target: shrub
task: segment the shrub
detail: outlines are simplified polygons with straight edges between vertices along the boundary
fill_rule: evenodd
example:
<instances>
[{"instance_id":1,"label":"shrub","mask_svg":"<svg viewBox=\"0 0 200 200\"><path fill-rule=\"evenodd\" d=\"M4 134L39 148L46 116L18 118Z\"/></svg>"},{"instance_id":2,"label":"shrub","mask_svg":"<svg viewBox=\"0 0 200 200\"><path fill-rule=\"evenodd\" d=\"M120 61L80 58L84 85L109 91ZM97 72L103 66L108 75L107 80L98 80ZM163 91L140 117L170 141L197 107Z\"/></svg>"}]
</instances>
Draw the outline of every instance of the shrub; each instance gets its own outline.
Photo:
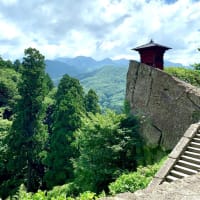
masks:
<instances>
[{"instance_id":1,"label":"shrub","mask_svg":"<svg viewBox=\"0 0 200 200\"><path fill-rule=\"evenodd\" d=\"M39 190L35 193L27 192L25 186L23 185L20 186L18 191L15 195L8 197L8 199L6 200L12 200L16 199L23 200L97 200L98 198L98 197L95 193L88 191L85 192L80 194L78 197L70 197L71 193L72 195L72 190L74 189L74 185L73 183L69 183L62 186L58 186L54 187L51 191L43 191ZM101 197L105 196L105 194L101 194Z\"/></svg>"},{"instance_id":2,"label":"shrub","mask_svg":"<svg viewBox=\"0 0 200 200\"><path fill-rule=\"evenodd\" d=\"M57 186L53 187L53 189L47 192L49 193L47 193L48 199L54 199L55 197L58 198L56 197L61 197L65 198L71 196L73 196L76 192L76 185L75 187L74 183L67 183L69 184L65 184L61 186Z\"/></svg>"},{"instance_id":3,"label":"shrub","mask_svg":"<svg viewBox=\"0 0 200 200\"><path fill-rule=\"evenodd\" d=\"M199 70L195 70L189 69L178 67L172 67L168 68L165 68L165 72L166 72L180 79L181 80L182 80L195 86L200 87L200 74Z\"/></svg>"},{"instance_id":4,"label":"shrub","mask_svg":"<svg viewBox=\"0 0 200 200\"><path fill-rule=\"evenodd\" d=\"M118 193L129 192L135 192L136 190L143 189L147 186L152 179L153 177L160 167L165 159L164 157L160 162L153 165L149 165L145 167L139 166L141 167L138 167L136 172L132 172L128 174L124 174L120 176L117 180L109 185L109 190L112 195L114 195Z\"/></svg>"}]
</instances>

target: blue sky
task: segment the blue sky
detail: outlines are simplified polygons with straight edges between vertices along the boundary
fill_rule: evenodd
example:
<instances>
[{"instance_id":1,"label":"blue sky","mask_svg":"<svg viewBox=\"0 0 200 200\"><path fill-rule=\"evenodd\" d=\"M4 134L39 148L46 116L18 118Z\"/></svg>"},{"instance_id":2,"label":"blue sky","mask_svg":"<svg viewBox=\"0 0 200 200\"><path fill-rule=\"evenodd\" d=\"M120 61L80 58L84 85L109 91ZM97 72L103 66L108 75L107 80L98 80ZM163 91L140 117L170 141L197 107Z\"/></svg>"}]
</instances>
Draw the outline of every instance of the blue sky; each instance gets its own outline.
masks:
<instances>
[{"instance_id":1,"label":"blue sky","mask_svg":"<svg viewBox=\"0 0 200 200\"><path fill-rule=\"evenodd\" d=\"M58 57L74 57L79 55L90 56L98 60L108 57L115 59L121 58L138 59L137 53L130 50L132 48L147 43L152 38L155 42L174 48L166 52L165 58L174 62L179 62L185 65L200 62L200 54L197 50L200 46L200 1L188 0L86 0L0 0L0 54L3 58L12 60L23 57L24 48L33 47L38 49L46 58L51 59Z\"/></svg>"},{"instance_id":2,"label":"blue sky","mask_svg":"<svg viewBox=\"0 0 200 200\"><path fill-rule=\"evenodd\" d=\"M177 0L165 0L166 3L171 4L175 3Z\"/></svg>"}]
</instances>

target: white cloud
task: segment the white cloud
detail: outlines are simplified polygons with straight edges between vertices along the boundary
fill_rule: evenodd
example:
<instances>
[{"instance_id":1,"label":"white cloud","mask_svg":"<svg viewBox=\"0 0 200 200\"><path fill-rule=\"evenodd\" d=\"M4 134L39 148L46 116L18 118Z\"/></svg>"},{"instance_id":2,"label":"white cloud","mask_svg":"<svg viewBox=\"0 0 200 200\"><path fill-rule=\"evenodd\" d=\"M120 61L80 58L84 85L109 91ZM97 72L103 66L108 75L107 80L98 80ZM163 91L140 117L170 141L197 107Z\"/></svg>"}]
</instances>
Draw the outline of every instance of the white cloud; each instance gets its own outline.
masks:
<instances>
[{"instance_id":1,"label":"white cloud","mask_svg":"<svg viewBox=\"0 0 200 200\"><path fill-rule=\"evenodd\" d=\"M200 45L200 22L199 1L185 0L178 0L174 3L167 4L164 0L149 0L151 1L141 0L134 1L126 0L96 0L92 1L80 0L75 1L67 0L50 1L46 0L29 1L25 0L18 1L16 0L0 0L0 55L13 59L23 56L23 49L32 46L39 49L47 58L53 58L59 56L64 56L71 57L79 55L91 56L97 59L108 57L117 58L127 57L126 58L138 59L137 53L130 50L132 48L147 42L152 38L159 43L172 47L174 50L167 51L165 56L172 61L188 64L199 62L199 54L196 50Z\"/></svg>"},{"instance_id":2,"label":"white cloud","mask_svg":"<svg viewBox=\"0 0 200 200\"><path fill-rule=\"evenodd\" d=\"M10 40L18 37L19 35L20 37L20 32L17 27L13 24L10 23L3 20L0 20L0 28L1 26L0 37L1 39L5 39Z\"/></svg>"},{"instance_id":3,"label":"white cloud","mask_svg":"<svg viewBox=\"0 0 200 200\"><path fill-rule=\"evenodd\" d=\"M0 0L0 3L2 3L7 6L13 5L13 4L17 3L17 0Z\"/></svg>"}]
</instances>

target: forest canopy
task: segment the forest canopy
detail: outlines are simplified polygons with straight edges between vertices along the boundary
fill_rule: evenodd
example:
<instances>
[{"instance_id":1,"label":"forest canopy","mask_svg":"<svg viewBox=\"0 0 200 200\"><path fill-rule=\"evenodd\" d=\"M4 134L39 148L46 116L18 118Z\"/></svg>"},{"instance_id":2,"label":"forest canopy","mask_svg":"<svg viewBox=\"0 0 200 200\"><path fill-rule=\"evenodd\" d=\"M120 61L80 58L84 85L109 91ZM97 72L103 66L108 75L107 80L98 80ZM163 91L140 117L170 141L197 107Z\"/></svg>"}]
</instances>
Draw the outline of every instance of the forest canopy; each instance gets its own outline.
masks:
<instances>
[{"instance_id":1,"label":"forest canopy","mask_svg":"<svg viewBox=\"0 0 200 200\"><path fill-rule=\"evenodd\" d=\"M50 190L55 187L68 184L71 185L69 195L75 196L82 192L88 190L99 193L103 191L108 191L108 184L113 181L124 172L136 170L137 166L136 153L139 141L138 135L139 127L139 121L136 117L123 114L117 114L113 111L107 111L102 114L97 95L94 90L90 89L86 94L78 80L66 74L62 78L57 88L54 88L51 78L45 72L45 66L44 57L37 49L29 48L24 51L24 57L22 62L18 61L12 62L1 59L0 66L0 94L1 98L0 107L0 157L2 161L0 165L0 197L3 198L17 194L23 184L28 192L36 193L39 190Z\"/></svg>"}]
</instances>

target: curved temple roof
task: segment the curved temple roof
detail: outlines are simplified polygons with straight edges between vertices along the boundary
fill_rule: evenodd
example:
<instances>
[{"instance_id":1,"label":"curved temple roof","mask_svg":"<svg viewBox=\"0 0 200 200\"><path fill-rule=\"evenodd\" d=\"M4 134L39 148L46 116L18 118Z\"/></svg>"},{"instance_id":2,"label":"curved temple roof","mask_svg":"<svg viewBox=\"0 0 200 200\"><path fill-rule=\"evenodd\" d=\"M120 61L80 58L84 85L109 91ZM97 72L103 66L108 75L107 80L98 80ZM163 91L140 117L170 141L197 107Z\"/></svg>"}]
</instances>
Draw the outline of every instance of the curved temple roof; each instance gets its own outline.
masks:
<instances>
[{"instance_id":1,"label":"curved temple roof","mask_svg":"<svg viewBox=\"0 0 200 200\"><path fill-rule=\"evenodd\" d=\"M172 48L158 44L159 43L153 43L155 42L151 39L149 43L142 45L132 49L133 50L139 51L143 49L154 47L159 47L165 50L167 50L172 49Z\"/></svg>"}]
</instances>

